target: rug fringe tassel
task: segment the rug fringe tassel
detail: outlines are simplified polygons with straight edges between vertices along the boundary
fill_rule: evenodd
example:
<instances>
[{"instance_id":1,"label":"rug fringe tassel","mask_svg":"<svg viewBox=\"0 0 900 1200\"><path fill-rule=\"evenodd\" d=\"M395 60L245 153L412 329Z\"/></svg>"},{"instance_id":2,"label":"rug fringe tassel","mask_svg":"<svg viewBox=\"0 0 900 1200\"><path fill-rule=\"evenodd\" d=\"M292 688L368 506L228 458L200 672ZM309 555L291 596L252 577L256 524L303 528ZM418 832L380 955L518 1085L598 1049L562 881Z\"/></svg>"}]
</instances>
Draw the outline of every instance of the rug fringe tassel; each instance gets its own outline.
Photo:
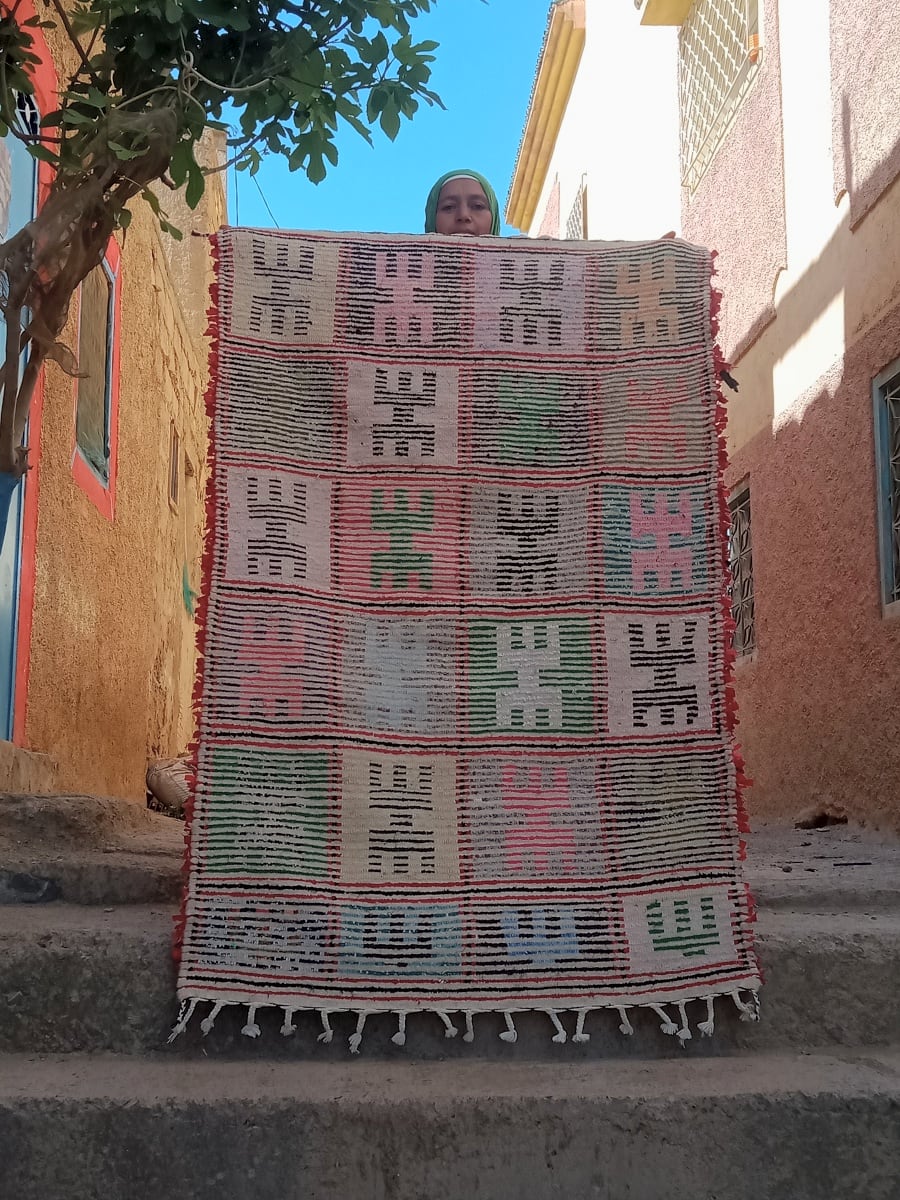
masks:
<instances>
[{"instance_id":1,"label":"rug fringe tassel","mask_svg":"<svg viewBox=\"0 0 900 1200\"><path fill-rule=\"evenodd\" d=\"M665 1004L603 1005L575 1009L495 1010L502 1016L505 1026L498 1037L510 1045L519 1040L513 1012L539 1011L545 1014L553 1026L552 1042L561 1045L569 1041L579 1045L591 1041L591 1034L584 1029L588 1015L598 1011L618 1014L618 1031L625 1037L632 1037L636 1031L628 1015L630 1008L642 1008L659 1017L661 1031L666 1035L676 1037L682 1047L694 1038L687 1006L694 1002L705 1004L706 1011L704 1019L694 1022L701 1038L712 1037L715 1031L715 1001L731 999L743 1023L759 1021L759 996L753 989L736 989L731 991L669 1001ZM202 997L185 997L180 1003L177 1018L168 1038L170 1044L186 1032L200 1003L211 1003L210 1011L198 1024L204 1038L211 1032L220 1013L225 1008L247 1007L246 1019L240 1031L243 1036L256 1040L263 1034L256 1014L260 1009L271 1008L284 1011L280 1032L285 1038L297 1032L295 1017L298 1012L317 1011L323 1028L316 1038L319 1043L329 1046L335 1037L330 1018L333 1010L310 1010L301 1005L214 1001ZM359 1054L367 1019L376 1010L355 1010L356 1028L348 1038L351 1054ZM398 1027L391 1037L393 1045L404 1047L407 1043L407 1022L410 1014L420 1010L394 1009ZM459 1010L463 1028L462 1041L470 1043L475 1041L474 1021L475 1009ZM461 1031L447 1010L432 1010L444 1026L444 1038L456 1038ZM574 1033L569 1035L562 1019L570 1011L575 1017Z\"/></svg>"},{"instance_id":2,"label":"rug fringe tassel","mask_svg":"<svg viewBox=\"0 0 900 1200\"><path fill-rule=\"evenodd\" d=\"M401 1047L406 1045L406 1013L401 1011L397 1013L398 1021L398 1031L392 1037L393 1044Z\"/></svg>"},{"instance_id":3,"label":"rug fringe tassel","mask_svg":"<svg viewBox=\"0 0 900 1200\"><path fill-rule=\"evenodd\" d=\"M180 1007L178 1019L167 1040L168 1045L174 1042L176 1038L185 1033L191 1018L199 1002L196 998L189 1001L183 1001Z\"/></svg>"},{"instance_id":4,"label":"rug fringe tassel","mask_svg":"<svg viewBox=\"0 0 900 1200\"><path fill-rule=\"evenodd\" d=\"M677 1023L673 1022L663 1006L653 1005L648 1006L660 1017L661 1023L660 1027L663 1033L670 1036L675 1035L678 1031Z\"/></svg>"},{"instance_id":5,"label":"rug fringe tassel","mask_svg":"<svg viewBox=\"0 0 900 1200\"><path fill-rule=\"evenodd\" d=\"M333 1040L333 1030L330 1024L329 1016L329 1012L325 1010L320 1010L320 1016L321 1022L324 1030L317 1036L317 1041L322 1044L330 1044Z\"/></svg>"},{"instance_id":6,"label":"rug fringe tassel","mask_svg":"<svg viewBox=\"0 0 900 1200\"><path fill-rule=\"evenodd\" d=\"M741 997L740 990L736 990L731 993L732 999L740 1014L740 1020L747 1022L754 1022L758 1020L758 999L755 992L751 992L752 999L750 1003L745 1002Z\"/></svg>"},{"instance_id":7,"label":"rug fringe tassel","mask_svg":"<svg viewBox=\"0 0 900 1200\"><path fill-rule=\"evenodd\" d=\"M572 1037L573 1043L580 1044L590 1041L590 1034L584 1032L584 1025L586 1017L591 1010L587 1009L582 1009L577 1011L576 1025L575 1032Z\"/></svg>"},{"instance_id":8,"label":"rug fringe tassel","mask_svg":"<svg viewBox=\"0 0 900 1200\"><path fill-rule=\"evenodd\" d=\"M445 1038L449 1039L457 1037L458 1029L453 1023L447 1013L443 1011L437 1011L437 1015L443 1023L445 1028L444 1033Z\"/></svg>"},{"instance_id":9,"label":"rug fringe tassel","mask_svg":"<svg viewBox=\"0 0 900 1200\"><path fill-rule=\"evenodd\" d=\"M254 1039L259 1037L261 1033L260 1027L256 1021L256 1017L257 1005L248 1005L248 1011L247 1020L241 1031L241 1035Z\"/></svg>"},{"instance_id":10,"label":"rug fringe tassel","mask_svg":"<svg viewBox=\"0 0 900 1200\"><path fill-rule=\"evenodd\" d=\"M567 1033L560 1020L557 1012L553 1010L549 1010L548 1015L554 1027L555 1031L552 1042L558 1044L564 1044L567 1040Z\"/></svg>"},{"instance_id":11,"label":"rug fringe tassel","mask_svg":"<svg viewBox=\"0 0 900 1200\"><path fill-rule=\"evenodd\" d=\"M200 1029L203 1036L209 1035L213 1028L217 1017L225 1005L221 1002L215 1002L212 1009L206 1018L201 1021Z\"/></svg>"},{"instance_id":12,"label":"rug fringe tassel","mask_svg":"<svg viewBox=\"0 0 900 1200\"><path fill-rule=\"evenodd\" d=\"M512 1044L517 1041L517 1033L512 1014L508 1012L503 1012L506 1028L499 1036L502 1041Z\"/></svg>"},{"instance_id":13,"label":"rug fringe tassel","mask_svg":"<svg viewBox=\"0 0 900 1200\"><path fill-rule=\"evenodd\" d=\"M363 1033L368 1013L364 1011L358 1012L356 1031L349 1037L349 1046L352 1054L358 1054L362 1043Z\"/></svg>"},{"instance_id":14,"label":"rug fringe tassel","mask_svg":"<svg viewBox=\"0 0 900 1200\"><path fill-rule=\"evenodd\" d=\"M679 1002L677 1006L681 1021L681 1027L676 1031L676 1035L683 1049L688 1041L692 1039L692 1034L690 1028L686 1010L686 1002Z\"/></svg>"},{"instance_id":15,"label":"rug fringe tassel","mask_svg":"<svg viewBox=\"0 0 900 1200\"><path fill-rule=\"evenodd\" d=\"M702 1037L712 1037L715 1030L715 1021L714 1000L713 996L706 996L707 1014L707 1019L697 1024Z\"/></svg>"}]
</instances>

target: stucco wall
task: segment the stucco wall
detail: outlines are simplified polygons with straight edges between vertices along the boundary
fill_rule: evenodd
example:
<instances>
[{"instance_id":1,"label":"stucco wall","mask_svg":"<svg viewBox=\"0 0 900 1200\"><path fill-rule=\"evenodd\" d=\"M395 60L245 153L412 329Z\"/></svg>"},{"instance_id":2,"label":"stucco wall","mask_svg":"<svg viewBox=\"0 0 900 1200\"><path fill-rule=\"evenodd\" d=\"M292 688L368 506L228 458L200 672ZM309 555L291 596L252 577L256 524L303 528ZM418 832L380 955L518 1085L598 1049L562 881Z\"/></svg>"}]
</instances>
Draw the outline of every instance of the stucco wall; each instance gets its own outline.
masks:
<instances>
[{"instance_id":1,"label":"stucco wall","mask_svg":"<svg viewBox=\"0 0 900 1200\"><path fill-rule=\"evenodd\" d=\"M206 346L200 334L198 311L205 306L210 274L206 243L191 239L188 261L179 278L187 320L173 283L168 257L150 210L139 201L121 253L120 285L122 290L118 454L114 520L101 514L73 477L75 384L52 363L47 368L41 435L35 593L25 734L28 747L51 754L59 762L58 788L141 799L147 758L183 751L192 730L190 700L194 658L194 627L182 600L182 568L187 561L194 588L198 583L206 430L204 405ZM181 478L182 499L174 512L168 501L170 429L174 422L195 475ZM187 229L213 230L225 218L221 176L213 179L207 202ZM68 48L51 34L51 49L58 64L68 61ZM63 340L77 344L77 302Z\"/></svg>"},{"instance_id":2,"label":"stucco wall","mask_svg":"<svg viewBox=\"0 0 900 1200\"><path fill-rule=\"evenodd\" d=\"M881 181L878 197L863 220L854 219L848 195L835 202L831 97L845 86L833 77L835 13L851 0L834 0L834 12L781 5L780 40L785 154L784 219L789 254L775 291L775 318L734 364L742 391L729 397L730 486L749 479L752 511L753 564L758 649L738 666L741 739L756 786L749 794L750 811L791 816L808 807L839 805L857 820L900 829L900 804L895 783L900 762L900 620L881 613L871 381L900 354L900 180ZM746 181L746 192L733 197L733 224L739 230L755 202L752 182ZM877 132L884 146L900 137L900 108L891 117L893 131ZM736 274L723 275L726 296L744 285ZM872 43L871 58L880 62L890 50ZM864 180L851 154L848 164L853 179ZM888 32L896 55L900 26ZM885 33L873 21L872 36Z\"/></svg>"},{"instance_id":3,"label":"stucco wall","mask_svg":"<svg viewBox=\"0 0 900 1200\"><path fill-rule=\"evenodd\" d=\"M900 72L897 65L900 48L900 14L895 6L879 0L831 0L830 13L834 187L837 196L846 189L850 194L852 225L862 219L900 170L900 143L897 115L900 110Z\"/></svg>"},{"instance_id":4,"label":"stucco wall","mask_svg":"<svg viewBox=\"0 0 900 1200\"><path fill-rule=\"evenodd\" d=\"M724 297L720 315L720 340L726 358L733 359L775 314L773 304L776 281L787 260L778 6L775 0L763 0L762 57L756 76L712 162L693 193L682 192L682 222L684 238L718 250L718 270Z\"/></svg>"},{"instance_id":5,"label":"stucco wall","mask_svg":"<svg viewBox=\"0 0 900 1200\"><path fill-rule=\"evenodd\" d=\"M900 764L900 621L881 614L871 382L900 352L900 183L896 182L900 112L892 70L899 49L897 20L874 1L839 0L810 7L764 0L764 63L709 171L684 206L684 236L718 248L723 301L722 340L742 389L729 397L729 486L750 481L757 650L737 666L741 740L755 785L748 797L751 812L792 816L810 807L841 806L855 819L900 829L900 811L895 782ZM840 194L848 180L852 197Z\"/></svg>"},{"instance_id":6,"label":"stucco wall","mask_svg":"<svg viewBox=\"0 0 900 1200\"><path fill-rule=\"evenodd\" d=\"M758 648L753 658L739 662L737 673L741 740L755 785L747 795L751 812L793 817L807 808L841 806L853 819L900 830L897 782L900 771L900 619L882 617L875 505L874 451L871 380L900 353L900 307L895 307L849 349L842 365L837 363L801 400L796 417L761 432L735 453L728 479L733 484L749 476L751 491L753 562Z\"/></svg>"}]
</instances>

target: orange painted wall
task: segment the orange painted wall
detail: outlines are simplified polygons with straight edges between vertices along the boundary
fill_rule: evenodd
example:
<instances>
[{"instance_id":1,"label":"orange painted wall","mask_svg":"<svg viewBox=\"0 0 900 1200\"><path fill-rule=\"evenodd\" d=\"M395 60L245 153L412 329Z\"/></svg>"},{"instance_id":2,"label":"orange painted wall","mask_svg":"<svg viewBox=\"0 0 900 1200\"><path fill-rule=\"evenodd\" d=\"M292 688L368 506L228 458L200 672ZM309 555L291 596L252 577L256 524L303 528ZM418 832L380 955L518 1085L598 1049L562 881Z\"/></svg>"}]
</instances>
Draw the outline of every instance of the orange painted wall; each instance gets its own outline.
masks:
<instances>
[{"instance_id":1,"label":"orange painted wall","mask_svg":"<svg viewBox=\"0 0 900 1200\"><path fill-rule=\"evenodd\" d=\"M34 598L24 732L25 746L52 755L58 762L57 789L142 799L147 759L183 751L192 733L191 693L194 662L194 626L182 600L182 570L186 561L194 588L198 587L206 437L205 392L207 347L202 332L211 272L204 242L189 234L214 231L226 218L221 174L212 178L205 202L195 213L178 212L187 236L180 246L166 245L147 206L137 202L127 237L121 240L121 321L117 440L118 458L113 519L99 512L73 475L76 383L53 364L47 366L42 414ZM168 498L170 435L173 423L194 473L187 476L182 456L179 505L173 509ZM71 62L70 48L50 31L50 49L58 67ZM76 346L78 310L76 302L63 340Z\"/></svg>"}]
</instances>

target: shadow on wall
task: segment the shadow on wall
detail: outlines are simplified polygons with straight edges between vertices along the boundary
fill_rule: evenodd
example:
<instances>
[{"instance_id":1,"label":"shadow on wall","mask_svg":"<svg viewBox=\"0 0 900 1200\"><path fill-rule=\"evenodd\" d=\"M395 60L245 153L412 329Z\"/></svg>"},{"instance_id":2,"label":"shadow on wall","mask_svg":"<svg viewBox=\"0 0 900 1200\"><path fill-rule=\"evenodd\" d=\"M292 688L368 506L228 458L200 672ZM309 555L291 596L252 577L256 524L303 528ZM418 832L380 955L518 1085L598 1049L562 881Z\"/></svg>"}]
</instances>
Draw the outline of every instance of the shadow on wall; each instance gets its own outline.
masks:
<instances>
[{"instance_id":1,"label":"shadow on wall","mask_svg":"<svg viewBox=\"0 0 900 1200\"><path fill-rule=\"evenodd\" d=\"M900 352L900 182L896 178L853 232L850 209L818 259L779 302L778 315L734 369L742 384L742 398L754 398L753 436L733 436L742 424L741 399L732 400L731 440L737 443L727 483L750 479L757 653L738 665L737 684L741 715L739 735L755 785L747 798L752 812L788 817L812 807L845 811L852 819L900 831L896 781L900 774L900 619L883 616L878 536L872 381ZM808 392L795 394L793 404L776 413L776 389L784 397L792 355L806 338L826 335L831 328L844 345L807 347L806 355L819 351L823 367L834 360Z\"/></svg>"},{"instance_id":2,"label":"shadow on wall","mask_svg":"<svg viewBox=\"0 0 900 1200\"><path fill-rule=\"evenodd\" d=\"M765 344L765 364L761 373L752 373L754 425L769 428L776 419L774 373L778 365L789 360L792 351L841 299L843 308L843 345L832 352L833 360L883 314L873 307L872 275L879 269L893 278L892 298L900 294L900 222L888 218L880 211L893 207L895 218L900 215L900 175L894 174L878 192L878 204L869 206L864 217L854 219L852 156L847 143L850 136L848 104L844 97L845 176L850 186L841 191L834 202L845 209L842 221L816 261L778 301L777 316L740 339L733 356L734 371L740 372L753 350ZM744 415L738 405L728 437L731 444L742 444ZM873 174L882 177L886 164L900 164L900 137ZM861 183L859 191L867 196L872 192L872 176ZM890 263L892 241L895 264ZM823 349L822 363L828 362Z\"/></svg>"}]
</instances>

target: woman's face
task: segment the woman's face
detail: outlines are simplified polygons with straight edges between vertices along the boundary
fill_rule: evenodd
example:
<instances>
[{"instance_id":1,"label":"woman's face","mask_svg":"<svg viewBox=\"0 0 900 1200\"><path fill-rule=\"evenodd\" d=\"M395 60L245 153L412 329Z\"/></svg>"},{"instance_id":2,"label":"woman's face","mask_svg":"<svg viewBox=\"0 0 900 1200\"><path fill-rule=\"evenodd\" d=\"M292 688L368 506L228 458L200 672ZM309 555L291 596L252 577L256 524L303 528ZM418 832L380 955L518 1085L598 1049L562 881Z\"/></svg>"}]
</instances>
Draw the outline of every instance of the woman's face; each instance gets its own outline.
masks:
<instances>
[{"instance_id":1,"label":"woman's face","mask_svg":"<svg viewBox=\"0 0 900 1200\"><path fill-rule=\"evenodd\" d=\"M437 205L436 232L440 234L465 234L475 236L490 235L493 221L489 203L481 186L476 180L469 178L458 178L448 181L442 188Z\"/></svg>"}]
</instances>

